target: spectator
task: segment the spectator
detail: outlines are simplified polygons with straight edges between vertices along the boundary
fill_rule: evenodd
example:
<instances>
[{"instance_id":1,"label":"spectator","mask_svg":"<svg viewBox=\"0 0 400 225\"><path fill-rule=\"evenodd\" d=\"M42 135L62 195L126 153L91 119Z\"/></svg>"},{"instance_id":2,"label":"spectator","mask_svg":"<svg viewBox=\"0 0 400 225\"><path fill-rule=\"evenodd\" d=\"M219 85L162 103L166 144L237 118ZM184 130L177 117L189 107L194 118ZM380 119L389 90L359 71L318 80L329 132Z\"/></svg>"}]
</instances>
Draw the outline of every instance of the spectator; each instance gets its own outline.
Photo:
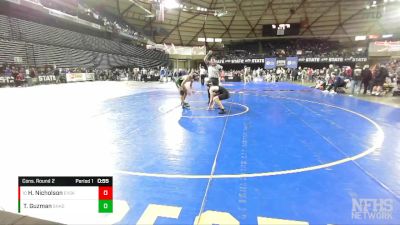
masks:
<instances>
[{"instance_id":1,"label":"spectator","mask_svg":"<svg viewBox=\"0 0 400 225\"><path fill-rule=\"evenodd\" d=\"M22 69L16 73L15 80L15 86L17 87L21 87L24 83L25 79L23 74Z\"/></svg>"},{"instance_id":2,"label":"spectator","mask_svg":"<svg viewBox=\"0 0 400 225\"><path fill-rule=\"evenodd\" d=\"M56 79L56 83L59 83L60 81L60 73L59 69L56 68L54 71L54 75Z\"/></svg>"},{"instance_id":3,"label":"spectator","mask_svg":"<svg viewBox=\"0 0 400 225\"><path fill-rule=\"evenodd\" d=\"M367 92L370 82L372 79L372 73L370 69L369 70L369 65L365 65L361 74L361 83L364 87L364 90L363 94L365 95Z\"/></svg>"},{"instance_id":4,"label":"spectator","mask_svg":"<svg viewBox=\"0 0 400 225\"><path fill-rule=\"evenodd\" d=\"M4 74L6 77L11 77L12 75L12 69L11 71L10 67L6 66L6 68Z\"/></svg>"},{"instance_id":5,"label":"spectator","mask_svg":"<svg viewBox=\"0 0 400 225\"><path fill-rule=\"evenodd\" d=\"M388 78L388 70L386 69L384 65L381 65L378 70L376 75L373 81L373 86L372 95L374 95L378 96L382 93L383 89L383 85L384 85L386 78L387 76Z\"/></svg>"},{"instance_id":6,"label":"spectator","mask_svg":"<svg viewBox=\"0 0 400 225\"><path fill-rule=\"evenodd\" d=\"M298 73L299 73L299 69L296 68L292 70L291 76L293 80L293 81L297 81Z\"/></svg>"},{"instance_id":7,"label":"spectator","mask_svg":"<svg viewBox=\"0 0 400 225\"><path fill-rule=\"evenodd\" d=\"M35 69L36 68L31 68L30 71L29 76L32 78L36 78L37 77L37 73Z\"/></svg>"},{"instance_id":8,"label":"spectator","mask_svg":"<svg viewBox=\"0 0 400 225\"><path fill-rule=\"evenodd\" d=\"M360 93L361 86L361 82L362 78L361 75L362 71L359 65L356 65L355 70L354 68L353 75L351 81L351 94L354 95L356 86L357 86L358 90L357 94L358 93Z\"/></svg>"},{"instance_id":9,"label":"spectator","mask_svg":"<svg viewBox=\"0 0 400 225\"><path fill-rule=\"evenodd\" d=\"M344 70L345 74L345 76L347 79L351 79L353 74L353 71L351 67L349 66L348 66L344 68L345 72Z\"/></svg>"}]
</instances>

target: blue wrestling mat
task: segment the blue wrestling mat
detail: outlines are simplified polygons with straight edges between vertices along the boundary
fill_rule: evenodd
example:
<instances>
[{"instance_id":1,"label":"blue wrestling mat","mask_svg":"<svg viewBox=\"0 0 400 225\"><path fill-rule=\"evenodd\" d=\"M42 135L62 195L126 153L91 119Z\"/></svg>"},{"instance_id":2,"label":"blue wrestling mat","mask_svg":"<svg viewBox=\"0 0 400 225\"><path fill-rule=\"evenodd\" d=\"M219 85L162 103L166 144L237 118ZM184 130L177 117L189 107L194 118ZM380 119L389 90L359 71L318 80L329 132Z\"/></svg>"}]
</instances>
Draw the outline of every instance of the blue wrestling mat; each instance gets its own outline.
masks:
<instances>
[{"instance_id":1,"label":"blue wrestling mat","mask_svg":"<svg viewBox=\"0 0 400 225\"><path fill-rule=\"evenodd\" d=\"M240 83L225 83L225 87L231 92L231 97L224 104L228 114L220 116L217 110L207 111L207 98L206 89L197 85L197 92L187 98L192 108L184 111L179 104L179 96L176 90L167 89L151 90L107 101L104 106L107 111L104 116L113 121L119 137L115 141L118 151L117 156L120 160L115 178L115 196L128 202L130 210L120 224L400 224L399 146L400 110L395 108L344 96L327 94L305 87L284 83L269 84L257 83L244 85Z\"/></svg>"}]
</instances>

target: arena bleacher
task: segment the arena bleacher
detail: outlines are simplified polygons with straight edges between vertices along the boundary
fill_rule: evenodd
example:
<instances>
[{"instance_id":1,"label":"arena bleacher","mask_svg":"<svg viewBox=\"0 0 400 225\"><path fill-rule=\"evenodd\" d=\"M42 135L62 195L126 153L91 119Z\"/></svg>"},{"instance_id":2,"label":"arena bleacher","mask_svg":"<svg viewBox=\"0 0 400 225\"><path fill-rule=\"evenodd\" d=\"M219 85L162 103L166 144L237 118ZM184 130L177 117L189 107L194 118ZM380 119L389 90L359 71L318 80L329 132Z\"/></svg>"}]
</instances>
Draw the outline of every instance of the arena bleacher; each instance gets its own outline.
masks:
<instances>
[{"instance_id":1,"label":"arena bleacher","mask_svg":"<svg viewBox=\"0 0 400 225\"><path fill-rule=\"evenodd\" d=\"M165 65L168 60L168 56L163 52L151 50L136 46L102 38L49 26L33 22L10 17L4 15L0 15L0 61L7 64L14 64L14 57L20 57L30 66L37 67L47 65L56 65L59 67L76 68L74 67L97 68L107 68L132 65L139 67L153 67Z\"/></svg>"}]
</instances>

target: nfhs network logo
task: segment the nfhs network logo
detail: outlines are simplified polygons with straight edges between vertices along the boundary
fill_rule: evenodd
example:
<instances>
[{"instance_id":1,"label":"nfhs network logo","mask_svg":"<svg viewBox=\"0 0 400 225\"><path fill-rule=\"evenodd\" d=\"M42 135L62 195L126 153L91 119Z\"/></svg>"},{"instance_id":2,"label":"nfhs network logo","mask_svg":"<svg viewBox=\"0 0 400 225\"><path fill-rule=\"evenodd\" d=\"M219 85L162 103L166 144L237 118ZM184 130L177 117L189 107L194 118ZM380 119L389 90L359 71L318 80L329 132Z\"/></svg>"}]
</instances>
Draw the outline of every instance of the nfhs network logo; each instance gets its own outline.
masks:
<instances>
[{"instance_id":1,"label":"nfhs network logo","mask_svg":"<svg viewBox=\"0 0 400 225\"><path fill-rule=\"evenodd\" d=\"M356 219L361 220L361 219L380 220L388 220L392 219L393 206L393 200L391 199L354 199L353 197L352 202L352 219Z\"/></svg>"}]
</instances>

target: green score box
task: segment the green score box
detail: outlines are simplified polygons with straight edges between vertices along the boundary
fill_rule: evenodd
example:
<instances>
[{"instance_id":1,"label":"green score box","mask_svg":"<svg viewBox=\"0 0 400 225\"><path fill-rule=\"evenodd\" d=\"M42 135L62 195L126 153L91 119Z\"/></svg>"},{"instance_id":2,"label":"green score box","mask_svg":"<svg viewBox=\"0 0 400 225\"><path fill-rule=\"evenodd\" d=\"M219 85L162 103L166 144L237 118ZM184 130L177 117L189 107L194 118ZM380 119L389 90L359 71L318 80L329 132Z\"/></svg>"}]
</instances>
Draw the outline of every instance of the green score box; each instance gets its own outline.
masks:
<instances>
[{"instance_id":1,"label":"green score box","mask_svg":"<svg viewBox=\"0 0 400 225\"><path fill-rule=\"evenodd\" d=\"M113 201L111 200L99 200L99 213L112 213L113 211Z\"/></svg>"}]
</instances>

